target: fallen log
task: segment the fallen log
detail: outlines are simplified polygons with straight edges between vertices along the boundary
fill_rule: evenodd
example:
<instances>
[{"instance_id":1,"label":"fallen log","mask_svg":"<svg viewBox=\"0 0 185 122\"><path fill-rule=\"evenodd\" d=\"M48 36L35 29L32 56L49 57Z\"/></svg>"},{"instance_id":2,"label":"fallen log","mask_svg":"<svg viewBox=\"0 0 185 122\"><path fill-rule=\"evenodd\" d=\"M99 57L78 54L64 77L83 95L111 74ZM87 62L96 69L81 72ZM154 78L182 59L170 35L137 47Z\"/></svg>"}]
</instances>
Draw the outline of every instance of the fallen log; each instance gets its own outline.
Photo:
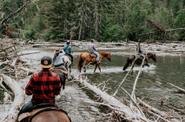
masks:
<instances>
[{"instance_id":1,"label":"fallen log","mask_svg":"<svg viewBox=\"0 0 185 122\"><path fill-rule=\"evenodd\" d=\"M55 43L57 44L53 43L52 44L50 43L43 43L45 44L41 43L43 44L33 44L32 47L34 48L47 47L64 47L64 44L63 44Z\"/></svg>"},{"instance_id":2,"label":"fallen log","mask_svg":"<svg viewBox=\"0 0 185 122\"><path fill-rule=\"evenodd\" d=\"M27 55L40 53L40 51L34 51L34 52L22 53L21 53L16 56L23 56Z\"/></svg>"},{"instance_id":3,"label":"fallen log","mask_svg":"<svg viewBox=\"0 0 185 122\"><path fill-rule=\"evenodd\" d=\"M26 72L27 75L33 74L34 72L35 71L24 67L20 67L18 68Z\"/></svg>"},{"instance_id":4,"label":"fallen log","mask_svg":"<svg viewBox=\"0 0 185 122\"><path fill-rule=\"evenodd\" d=\"M140 99L138 97L137 99L139 102L141 104L151 110L151 111L156 113L162 117L167 117L167 114L166 113L159 110L149 105Z\"/></svg>"},{"instance_id":5,"label":"fallen log","mask_svg":"<svg viewBox=\"0 0 185 122\"><path fill-rule=\"evenodd\" d=\"M83 80L80 76L80 80L79 82L92 91L101 97L106 103L115 108L115 109L120 111L124 113L125 115L125 119L129 120L130 121L136 122L137 120L137 122L140 121L140 122L144 121L148 122L151 121L144 117L143 115L136 107L133 109L132 109L125 105L115 98L116 97L111 96L105 92L102 91L95 86L92 85L85 80Z\"/></svg>"},{"instance_id":6,"label":"fallen log","mask_svg":"<svg viewBox=\"0 0 185 122\"><path fill-rule=\"evenodd\" d=\"M183 89L171 83L167 83L170 85L174 87L180 91L184 93L185 93L185 89Z\"/></svg>"},{"instance_id":7,"label":"fallen log","mask_svg":"<svg viewBox=\"0 0 185 122\"><path fill-rule=\"evenodd\" d=\"M144 55L143 61L142 59L142 64L141 63L140 69L134 82L133 89L131 95L131 97L135 100L136 100L135 95L136 86L140 75L142 70L142 66L144 65L144 62L146 57ZM135 58L135 60L136 60L136 59Z\"/></svg>"},{"instance_id":8,"label":"fallen log","mask_svg":"<svg viewBox=\"0 0 185 122\"><path fill-rule=\"evenodd\" d=\"M16 118L20 108L24 102L24 96L25 98L23 91L19 85L18 86L17 82L6 75L2 74L0 74L0 77L2 77L5 84L13 91L14 95L14 99L12 105L11 103L11 108L10 108L8 113L6 113L6 114L1 120L4 122L15 122Z\"/></svg>"}]
</instances>

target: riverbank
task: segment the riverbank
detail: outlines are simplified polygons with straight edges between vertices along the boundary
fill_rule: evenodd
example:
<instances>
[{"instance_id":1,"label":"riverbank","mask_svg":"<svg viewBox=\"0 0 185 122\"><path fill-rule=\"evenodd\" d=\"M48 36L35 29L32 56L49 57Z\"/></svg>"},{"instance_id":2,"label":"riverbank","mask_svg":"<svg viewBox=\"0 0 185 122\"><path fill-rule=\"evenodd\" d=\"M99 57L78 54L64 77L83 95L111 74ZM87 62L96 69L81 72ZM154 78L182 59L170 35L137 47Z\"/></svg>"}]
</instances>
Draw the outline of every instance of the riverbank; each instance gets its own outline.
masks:
<instances>
[{"instance_id":1,"label":"riverbank","mask_svg":"<svg viewBox=\"0 0 185 122\"><path fill-rule=\"evenodd\" d=\"M142 42L141 44L141 48L143 51L144 52L153 52L160 56L166 56L164 55L175 56L180 55L184 56L185 54L185 42L181 42L163 43L158 42L152 43ZM97 46L97 50L104 50L113 52L113 53L117 51L122 51L122 54L127 55L135 54L136 52L137 42L105 42L95 42L96 46ZM61 47L61 49L64 45L64 42L55 43L45 42L35 42L30 44L30 46L34 48L46 48L46 47L52 50L53 50L57 47ZM87 51L87 45L91 42L81 41L72 40L71 43L73 50L74 53L77 52Z\"/></svg>"},{"instance_id":2,"label":"riverbank","mask_svg":"<svg viewBox=\"0 0 185 122\"><path fill-rule=\"evenodd\" d=\"M95 107L94 108L95 105L87 103L84 101L92 102L88 95L82 90L84 86L80 86L75 83L72 82L67 84L66 88L62 94L62 98L58 102L58 103L62 109L63 108L67 111L74 121L78 120L82 122L93 122L97 121L102 122L103 120L101 119L106 119L107 116L103 112L101 113L97 106ZM52 56L55 48L58 43L50 45L51 44L46 43L47 47L46 45L39 47L33 47L34 44L22 44L22 50L24 50L28 51L31 49L39 49L37 50L41 52L37 54L25 55L26 58L29 63L30 67L36 70L39 70L39 58L46 54ZM142 49L147 51L150 52L154 51L153 52L157 51L159 55L170 55L170 54L175 56L180 55L184 56L183 49L182 47L184 47L184 43L176 44L168 44L160 44L156 45L155 43L153 44L142 43L141 45ZM122 43L121 44L115 43L97 43L97 46L99 50L104 50L111 51L113 55L122 55L127 54L125 55L135 54L135 50L137 43ZM78 56L81 51L85 51L86 49L85 48L88 43L89 42L80 43L82 42L72 42L73 47L74 51L73 54L75 54L76 60L78 60ZM27 80L21 80L23 81L18 83L22 85L20 86L24 86L27 82ZM176 50L177 50L183 51L181 53L177 53ZM97 74L92 75L98 77L99 76L98 72ZM167 52L165 51L169 49L169 50L173 52ZM64 43L59 43L60 47ZM73 114L78 112L77 116ZM73 72L73 74L78 74L75 72ZM96 118L97 114L99 116ZM104 80L106 80L105 77Z\"/></svg>"},{"instance_id":3,"label":"riverbank","mask_svg":"<svg viewBox=\"0 0 185 122\"><path fill-rule=\"evenodd\" d=\"M152 43L146 42L141 42L141 48L143 51L144 52L153 52L160 56L168 55L173 56L180 55L184 56L185 54L185 42L179 42L177 41L164 43L158 42L157 41ZM34 41L28 41L16 39L17 40L9 39L1 39L0 41L2 45L6 44L7 45L11 43L15 43L15 45L20 46L18 47L22 49L31 48L43 48L48 50L53 50L53 51L58 47L62 48L64 46L65 42L45 42L40 40ZM136 48L138 44L138 42L128 41L130 42L95 42L96 47L97 45L97 50L105 50L113 52L113 53L117 51L122 51L122 53L126 55L135 54L136 52ZM71 45L74 53L77 52L87 51L87 45L91 42L85 41L71 40Z\"/></svg>"}]
</instances>

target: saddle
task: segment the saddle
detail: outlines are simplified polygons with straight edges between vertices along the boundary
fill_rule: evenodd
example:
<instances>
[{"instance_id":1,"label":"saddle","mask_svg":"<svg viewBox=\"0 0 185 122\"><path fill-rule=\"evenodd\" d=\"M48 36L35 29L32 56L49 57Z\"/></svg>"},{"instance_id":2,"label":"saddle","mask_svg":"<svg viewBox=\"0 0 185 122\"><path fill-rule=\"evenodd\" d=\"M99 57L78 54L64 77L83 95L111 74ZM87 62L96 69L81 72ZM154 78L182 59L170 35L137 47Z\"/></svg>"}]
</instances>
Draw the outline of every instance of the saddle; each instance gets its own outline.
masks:
<instances>
[{"instance_id":1,"label":"saddle","mask_svg":"<svg viewBox=\"0 0 185 122\"><path fill-rule=\"evenodd\" d=\"M66 54L64 55L68 57L70 61L72 60L70 56L68 55L70 54Z\"/></svg>"},{"instance_id":2,"label":"saddle","mask_svg":"<svg viewBox=\"0 0 185 122\"><path fill-rule=\"evenodd\" d=\"M34 108L31 112L27 112L20 114L17 118L17 122L31 122L32 118L39 114L40 113L47 111L51 111L54 110L64 112L69 118L70 120L70 118L67 113L67 112L63 110L58 108L59 107L52 105L54 106L49 105L47 106L43 105L45 106L41 105L39 105L35 107Z\"/></svg>"},{"instance_id":3,"label":"saddle","mask_svg":"<svg viewBox=\"0 0 185 122\"><path fill-rule=\"evenodd\" d=\"M90 53L88 54L92 57L95 57L96 59L96 55L92 53Z\"/></svg>"}]
</instances>

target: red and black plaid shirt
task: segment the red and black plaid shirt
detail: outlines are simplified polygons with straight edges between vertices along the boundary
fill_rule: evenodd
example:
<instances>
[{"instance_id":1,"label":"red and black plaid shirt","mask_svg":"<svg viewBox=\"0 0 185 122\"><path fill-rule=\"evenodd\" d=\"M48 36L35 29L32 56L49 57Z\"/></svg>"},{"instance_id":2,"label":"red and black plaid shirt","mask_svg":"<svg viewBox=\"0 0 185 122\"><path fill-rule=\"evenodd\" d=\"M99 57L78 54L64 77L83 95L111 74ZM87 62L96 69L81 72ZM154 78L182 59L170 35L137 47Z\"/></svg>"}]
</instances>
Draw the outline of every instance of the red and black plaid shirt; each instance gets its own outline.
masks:
<instances>
[{"instance_id":1,"label":"red and black plaid shirt","mask_svg":"<svg viewBox=\"0 0 185 122\"><path fill-rule=\"evenodd\" d=\"M33 105L34 104L46 103L55 104L55 95L58 95L60 93L61 85L62 87L61 83L60 78L57 74L47 70L43 70L38 73L34 73L30 80L25 89L25 93L28 95L33 95L32 98Z\"/></svg>"}]
</instances>

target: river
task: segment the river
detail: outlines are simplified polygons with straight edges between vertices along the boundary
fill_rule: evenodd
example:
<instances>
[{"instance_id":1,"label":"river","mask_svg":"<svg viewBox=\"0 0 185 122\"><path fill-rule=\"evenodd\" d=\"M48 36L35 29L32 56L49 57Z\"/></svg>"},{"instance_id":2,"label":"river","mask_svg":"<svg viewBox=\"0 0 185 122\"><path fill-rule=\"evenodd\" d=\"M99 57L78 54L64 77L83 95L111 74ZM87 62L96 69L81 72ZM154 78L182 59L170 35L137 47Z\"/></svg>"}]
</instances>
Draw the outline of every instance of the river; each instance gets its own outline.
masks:
<instances>
[{"instance_id":1,"label":"river","mask_svg":"<svg viewBox=\"0 0 185 122\"><path fill-rule=\"evenodd\" d=\"M151 61L150 67L144 68L144 69L139 79L137 86L136 92L136 96L142 99L147 102L151 105L160 109L161 110L168 110L168 109L165 105L171 105L175 106L176 108L180 108L185 107L185 95L176 92L176 89L169 85L168 83L172 83L185 89L185 57L179 56L157 56L157 63L154 63ZM72 119L72 121L79 122L95 122L93 121L99 122L106 121L108 115L104 113L95 105L90 103L97 99L92 97L92 93L85 89L77 83L68 82L66 89L62 91L62 96L60 100L58 100L58 105L62 108L68 112ZM118 51L119 52L113 53L111 62L105 61L102 65L102 72L93 73L92 70L87 70L87 76L91 83L91 84L98 85L103 82L106 82L106 89L109 94L113 94L124 77L126 73L122 71L123 66L126 60L127 55L122 55L122 53ZM30 55L26 55L22 57L25 60L31 65L32 69L39 70L39 64L40 59L43 55L47 55L51 56L54 54L51 50L31 49L22 52L39 51L40 53ZM129 76L128 80L124 82L125 83L121 86L131 93L133 85L134 80L137 74L137 66L132 75ZM74 53L75 61L72 70L74 75L77 71L77 64L79 52ZM116 96L121 101L124 101L127 97L121 89ZM0 95L1 99L2 101L2 95ZM165 104L162 106L162 102ZM120 55L115 55L118 53Z\"/></svg>"}]
</instances>

